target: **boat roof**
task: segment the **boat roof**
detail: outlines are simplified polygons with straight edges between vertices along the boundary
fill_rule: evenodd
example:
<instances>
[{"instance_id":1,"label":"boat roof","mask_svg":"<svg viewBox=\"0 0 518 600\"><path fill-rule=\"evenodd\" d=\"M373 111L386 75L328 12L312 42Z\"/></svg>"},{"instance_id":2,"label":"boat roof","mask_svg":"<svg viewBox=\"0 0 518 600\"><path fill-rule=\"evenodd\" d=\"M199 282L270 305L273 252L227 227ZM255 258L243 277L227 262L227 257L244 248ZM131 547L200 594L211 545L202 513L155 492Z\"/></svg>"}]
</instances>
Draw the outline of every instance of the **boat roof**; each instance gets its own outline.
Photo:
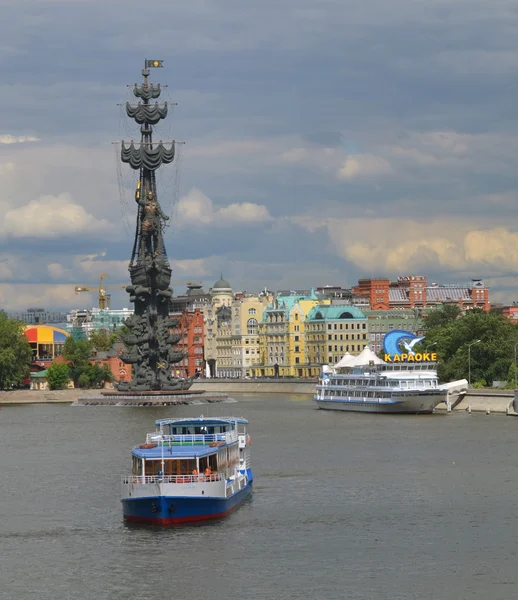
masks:
<instances>
[{"instance_id":1,"label":"boat roof","mask_svg":"<svg viewBox=\"0 0 518 600\"><path fill-rule=\"evenodd\" d=\"M155 421L155 425L182 424L193 424L216 425L237 423L244 424L248 424L248 420L241 417L204 417L202 416L198 418L182 418L160 419Z\"/></svg>"},{"instance_id":2,"label":"boat roof","mask_svg":"<svg viewBox=\"0 0 518 600\"><path fill-rule=\"evenodd\" d=\"M144 459L161 459L163 455L163 459L176 458L187 459L201 457L216 453L220 447L212 447L208 445L203 445L167 446L156 446L152 448L146 448L144 449L137 446L132 451L132 455Z\"/></svg>"}]
</instances>

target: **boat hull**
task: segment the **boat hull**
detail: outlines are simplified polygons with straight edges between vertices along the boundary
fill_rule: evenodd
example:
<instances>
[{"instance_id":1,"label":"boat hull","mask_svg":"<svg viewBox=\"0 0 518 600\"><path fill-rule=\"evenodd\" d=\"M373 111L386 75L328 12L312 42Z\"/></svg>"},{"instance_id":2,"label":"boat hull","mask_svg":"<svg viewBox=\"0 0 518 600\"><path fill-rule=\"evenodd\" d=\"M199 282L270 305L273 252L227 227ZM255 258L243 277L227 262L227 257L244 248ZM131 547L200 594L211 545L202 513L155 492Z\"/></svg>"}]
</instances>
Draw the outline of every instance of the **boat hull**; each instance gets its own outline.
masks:
<instances>
[{"instance_id":1,"label":"boat hull","mask_svg":"<svg viewBox=\"0 0 518 600\"><path fill-rule=\"evenodd\" d=\"M370 399L355 398L354 400L350 400L343 398L332 399L328 398L316 397L314 399L319 409L326 410L391 414L430 414L439 403L445 401L446 397L445 394L425 393L408 394L399 397L395 396L391 399L384 401L369 401Z\"/></svg>"},{"instance_id":2,"label":"boat hull","mask_svg":"<svg viewBox=\"0 0 518 600\"><path fill-rule=\"evenodd\" d=\"M210 497L174 496L152 496L122 499L124 520L139 523L164 526L207 521L225 517L240 506L250 495L252 491L252 482L250 479L246 486L227 498Z\"/></svg>"}]
</instances>

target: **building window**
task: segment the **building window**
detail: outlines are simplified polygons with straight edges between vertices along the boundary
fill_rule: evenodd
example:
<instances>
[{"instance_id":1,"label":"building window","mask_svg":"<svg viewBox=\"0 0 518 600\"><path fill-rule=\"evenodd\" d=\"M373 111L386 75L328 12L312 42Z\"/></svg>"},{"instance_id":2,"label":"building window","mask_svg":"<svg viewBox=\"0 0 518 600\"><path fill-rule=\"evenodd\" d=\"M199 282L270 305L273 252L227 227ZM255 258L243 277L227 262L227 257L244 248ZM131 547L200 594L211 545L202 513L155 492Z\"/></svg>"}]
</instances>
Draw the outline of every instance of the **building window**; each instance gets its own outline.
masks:
<instances>
[{"instance_id":1,"label":"building window","mask_svg":"<svg viewBox=\"0 0 518 600\"><path fill-rule=\"evenodd\" d=\"M300 351L300 346L295 346L295 353L299 353Z\"/></svg>"},{"instance_id":2,"label":"building window","mask_svg":"<svg viewBox=\"0 0 518 600\"><path fill-rule=\"evenodd\" d=\"M299 341L299 337L301 336L296 335L294 338L294 339L297 343Z\"/></svg>"},{"instance_id":3,"label":"building window","mask_svg":"<svg viewBox=\"0 0 518 600\"><path fill-rule=\"evenodd\" d=\"M250 315L254 315L256 314L256 310L255 308L251 308L248 310L248 314Z\"/></svg>"},{"instance_id":4,"label":"building window","mask_svg":"<svg viewBox=\"0 0 518 600\"><path fill-rule=\"evenodd\" d=\"M247 325L247 330L249 335L256 335L258 330L258 324L257 319L253 318L248 320Z\"/></svg>"}]
</instances>

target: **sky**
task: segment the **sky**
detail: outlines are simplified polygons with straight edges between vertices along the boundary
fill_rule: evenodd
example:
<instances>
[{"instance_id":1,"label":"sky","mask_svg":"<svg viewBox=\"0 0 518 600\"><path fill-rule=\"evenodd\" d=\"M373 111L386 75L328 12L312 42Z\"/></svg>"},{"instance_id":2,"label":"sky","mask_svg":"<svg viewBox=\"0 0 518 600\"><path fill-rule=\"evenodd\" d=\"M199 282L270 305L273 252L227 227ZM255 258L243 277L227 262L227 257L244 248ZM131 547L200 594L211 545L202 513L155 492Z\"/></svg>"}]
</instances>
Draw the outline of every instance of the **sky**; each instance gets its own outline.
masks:
<instances>
[{"instance_id":1,"label":"sky","mask_svg":"<svg viewBox=\"0 0 518 600\"><path fill-rule=\"evenodd\" d=\"M517 130L518 54L518 4L511 0L264 0L257 3L238 0L1 0L0 43L0 310L23 310L30 306L65 309L95 306L96 294L75 295L74 285L97 286L101 272L109 275L113 307L130 306L122 285L128 283L128 265L135 224L134 173L117 159L118 140L139 139L138 127L125 116L124 102L135 100L129 86L140 81L144 58L164 60L164 69L153 69L151 79L166 86L160 99L170 103L170 117L156 129L155 139L180 141L176 162L162 169L158 179L160 203L171 217L165 240L176 294L185 291L185 281L201 281L207 290L223 274L235 290L298 289L324 285L354 286L360 277L426 275L430 282L465 285L480 277L490 288L491 301L509 303L518 300Z\"/></svg>"}]
</instances>

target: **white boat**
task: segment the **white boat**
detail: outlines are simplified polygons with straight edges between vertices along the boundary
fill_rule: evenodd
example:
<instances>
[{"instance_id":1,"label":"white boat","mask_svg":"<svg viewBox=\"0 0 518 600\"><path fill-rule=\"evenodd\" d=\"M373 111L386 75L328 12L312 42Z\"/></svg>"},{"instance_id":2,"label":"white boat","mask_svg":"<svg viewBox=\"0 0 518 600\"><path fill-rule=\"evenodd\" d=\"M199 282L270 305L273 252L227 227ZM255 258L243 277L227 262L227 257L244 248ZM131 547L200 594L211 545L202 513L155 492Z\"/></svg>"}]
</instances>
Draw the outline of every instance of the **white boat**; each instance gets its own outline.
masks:
<instances>
[{"instance_id":1,"label":"white boat","mask_svg":"<svg viewBox=\"0 0 518 600\"><path fill-rule=\"evenodd\" d=\"M324 373L316 387L315 401L319 409L379 413L402 413L421 414L432 413L435 407L442 402L449 403L448 388L439 384L436 367L436 363L384 363L364 366L345 367L344 373L331 372Z\"/></svg>"},{"instance_id":2,"label":"white boat","mask_svg":"<svg viewBox=\"0 0 518 600\"><path fill-rule=\"evenodd\" d=\"M146 443L132 448L132 473L123 477L122 486L122 500L124 518L129 521L157 525L173 525L222 518L240 506L251 493L253 478L250 461L250 438L247 432L247 420L240 417L203 417L197 418L183 418L163 419L156 421L156 431L146 435Z\"/></svg>"}]
</instances>

